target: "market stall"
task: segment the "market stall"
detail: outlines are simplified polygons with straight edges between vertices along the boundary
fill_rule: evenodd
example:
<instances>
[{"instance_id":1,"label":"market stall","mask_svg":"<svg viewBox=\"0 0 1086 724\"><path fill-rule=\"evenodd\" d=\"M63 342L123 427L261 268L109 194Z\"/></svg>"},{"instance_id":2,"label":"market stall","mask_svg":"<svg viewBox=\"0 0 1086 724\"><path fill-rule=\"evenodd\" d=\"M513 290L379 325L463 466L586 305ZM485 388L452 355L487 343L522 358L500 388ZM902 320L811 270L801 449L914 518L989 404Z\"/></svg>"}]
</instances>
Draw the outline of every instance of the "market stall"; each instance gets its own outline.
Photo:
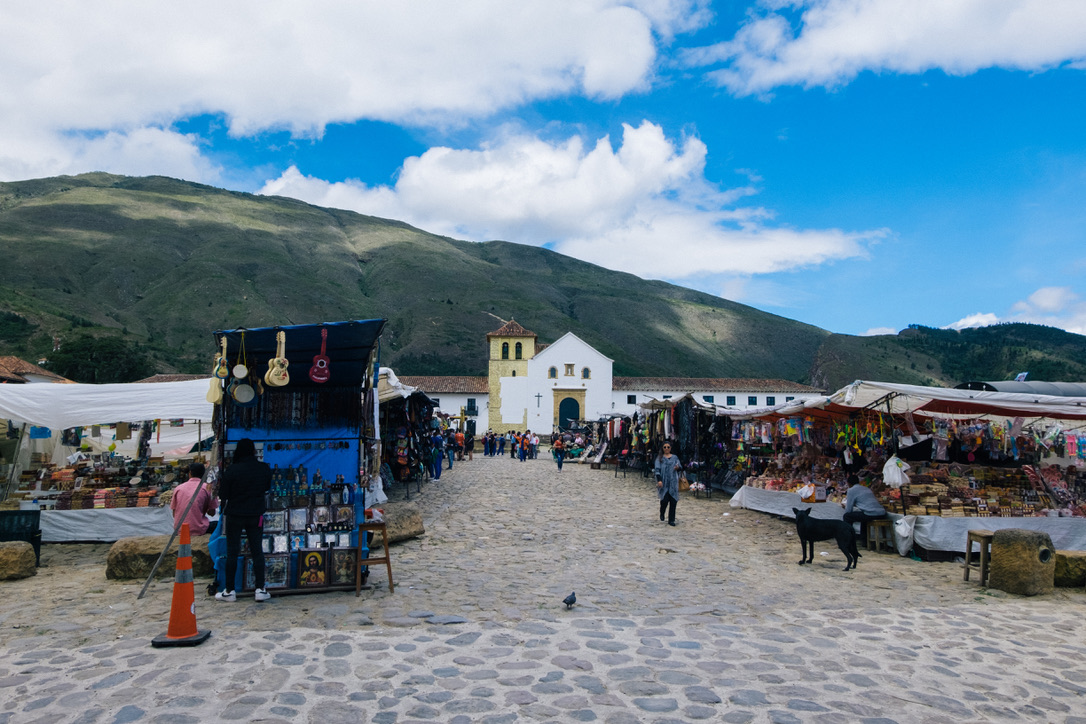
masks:
<instances>
[{"instance_id":1,"label":"market stall","mask_svg":"<svg viewBox=\"0 0 1086 724\"><path fill-rule=\"evenodd\" d=\"M211 432L212 405L206 401L207 379L176 382L96 385L76 384L54 385L48 384L0 386L0 416L21 426L24 432L11 476L6 482L5 497L23 507L41 509L42 541L112 541L126 536L171 533L173 520L168 509L155 507L157 493L177 479L176 456L172 464L165 453L171 450L187 453Z\"/></svg>"},{"instance_id":2,"label":"market stall","mask_svg":"<svg viewBox=\"0 0 1086 724\"><path fill-rule=\"evenodd\" d=\"M379 416L382 441L382 485L388 492L394 483L403 483L406 497L410 498L410 484L414 483L419 492L422 482L429 479L428 464L431 454L430 434L433 428L435 408L429 397L416 388L402 383L391 369L382 366L380 373L378 395L380 405Z\"/></svg>"},{"instance_id":3,"label":"market stall","mask_svg":"<svg viewBox=\"0 0 1086 724\"><path fill-rule=\"evenodd\" d=\"M676 398L649 401L640 405L644 420L634 426L634 435L638 444L636 448L643 456L646 471L652 468L652 462L664 441L670 442L683 465L693 492L710 492L714 488L719 488L729 467L727 443L731 421L718 415L716 406L698 401L691 395L685 394Z\"/></svg>"},{"instance_id":4,"label":"market stall","mask_svg":"<svg viewBox=\"0 0 1086 724\"><path fill-rule=\"evenodd\" d=\"M795 500L839 506L845 495L844 476L854 472L870 486L893 517L908 515L916 544L926 551L964 551L966 530L1018 527L1048 531L1057 546L1072 550L1086 549L1086 478L1080 471L1086 458L1086 398L936 388L858 381L826 398L756 410L731 412L733 445L750 460L761 460L732 504L789 516Z\"/></svg>"},{"instance_id":5,"label":"market stall","mask_svg":"<svg viewBox=\"0 0 1086 724\"><path fill-rule=\"evenodd\" d=\"M239 438L253 439L259 457L274 469L262 544L266 565L266 587L281 593L355 589L357 560L368 556L367 540L359 540L359 524L367 522L366 507L372 484L379 491L379 447L376 345L385 320L365 320L215 332L225 374L213 382L209 395L222 398L215 418L222 466L228 465ZM250 555L243 545L236 591L252 591L255 587Z\"/></svg>"}]
</instances>

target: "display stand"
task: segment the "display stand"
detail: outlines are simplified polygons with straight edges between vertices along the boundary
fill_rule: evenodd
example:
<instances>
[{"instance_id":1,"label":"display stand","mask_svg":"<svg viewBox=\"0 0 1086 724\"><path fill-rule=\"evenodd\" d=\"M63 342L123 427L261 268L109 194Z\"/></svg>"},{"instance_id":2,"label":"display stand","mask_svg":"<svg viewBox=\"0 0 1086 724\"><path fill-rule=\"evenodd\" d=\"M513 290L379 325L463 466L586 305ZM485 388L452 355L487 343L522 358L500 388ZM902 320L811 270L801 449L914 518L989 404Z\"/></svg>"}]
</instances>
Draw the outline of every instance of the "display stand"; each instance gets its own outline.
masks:
<instances>
[{"instance_id":1,"label":"display stand","mask_svg":"<svg viewBox=\"0 0 1086 724\"><path fill-rule=\"evenodd\" d=\"M382 521L360 524L358 528L360 543L363 539L362 532L380 531L382 536L384 555L380 557L368 557L368 549L361 544L358 546L357 555L355 586L356 597L360 595L361 587L363 578L362 573L362 567L372 564L385 564L387 568L389 588L390 593L394 592L394 586L390 555L389 543L386 523Z\"/></svg>"},{"instance_id":2,"label":"display stand","mask_svg":"<svg viewBox=\"0 0 1086 724\"><path fill-rule=\"evenodd\" d=\"M239 438L253 439L259 457L273 468L273 480L267 503L262 540L265 562L265 587L275 595L354 589L366 538L359 534L359 523L365 523L365 494L376 460L369 443L376 439L374 389L376 376L375 349L384 319L224 331L215 333L220 350L225 342L227 377L222 380L223 398L215 410L222 465L228 466ZM235 588L241 596L255 588L251 557L243 537L242 559ZM233 376L239 363L247 368L245 375Z\"/></svg>"}]
</instances>

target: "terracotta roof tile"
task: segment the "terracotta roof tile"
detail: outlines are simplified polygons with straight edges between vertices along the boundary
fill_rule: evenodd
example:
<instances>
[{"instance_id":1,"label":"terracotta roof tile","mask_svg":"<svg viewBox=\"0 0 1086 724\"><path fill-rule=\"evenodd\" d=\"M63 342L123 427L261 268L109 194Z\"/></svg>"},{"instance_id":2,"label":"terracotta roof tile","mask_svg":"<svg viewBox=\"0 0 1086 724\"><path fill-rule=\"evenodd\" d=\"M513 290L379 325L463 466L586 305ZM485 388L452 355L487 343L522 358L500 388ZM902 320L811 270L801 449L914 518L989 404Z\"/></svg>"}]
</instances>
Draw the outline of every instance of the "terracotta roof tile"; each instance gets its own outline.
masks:
<instances>
[{"instance_id":1,"label":"terracotta roof tile","mask_svg":"<svg viewBox=\"0 0 1086 724\"><path fill-rule=\"evenodd\" d=\"M35 364L26 361L14 356L0 356L0 380L5 380L9 382L22 383L28 382L25 375L34 375L48 378L59 383L72 383L68 379L47 370Z\"/></svg>"},{"instance_id":2,"label":"terracotta roof tile","mask_svg":"<svg viewBox=\"0 0 1086 724\"><path fill-rule=\"evenodd\" d=\"M528 330L512 319L496 331L487 334L488 338L495 336L514 337L538 337L535 333Z\"/></svg>"},{"instance_id":3,"label":"terracotta roof tile","mask_svg":"<svg viewBox=\"0 0 1086 724\"><path fill-rule=\"evenodd\" d=\"M480 377L470 376L410 376L398 375L400 382L406 385L417 388L428 395L435 394L477 394L484 395L489 393L488 378L484 376Z\"/></svg>"},{"instance_id":4,"label":"terracotta roof tile","mask_svg":"<svg viewBox=\"0 0 1086 724\"><path fill-rule=\"evenodd\" d=\"M703 391L775 393L789 393L812 394L823 392L822 390L790 381L777 379L741 378L689 378L667 377L617 377L613 377L613 388L617 391Z\"/></svg>"}]
</instances>

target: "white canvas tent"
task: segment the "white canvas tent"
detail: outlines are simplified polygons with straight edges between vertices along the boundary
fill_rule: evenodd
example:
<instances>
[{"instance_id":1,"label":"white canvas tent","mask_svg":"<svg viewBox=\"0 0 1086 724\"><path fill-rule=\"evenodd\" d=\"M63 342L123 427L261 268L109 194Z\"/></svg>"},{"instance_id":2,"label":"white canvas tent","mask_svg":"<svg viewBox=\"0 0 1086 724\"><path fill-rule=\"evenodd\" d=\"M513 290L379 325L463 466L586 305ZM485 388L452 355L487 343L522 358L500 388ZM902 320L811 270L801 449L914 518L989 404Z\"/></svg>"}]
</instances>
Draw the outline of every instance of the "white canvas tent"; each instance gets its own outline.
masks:
<instances>
[{"instance_id":1,"label":"white canvas tent","mask_svg":"<svg viewBox=\"0 0 1086 724\"><path fill-rule=\"evenodd\" d=\"M772 407L742 410L718 409L718 413L737 419L763 418L769 416L816 415L820 412L833 413L847 413L866 408L885 413L900 414L907 412L926 417L1023 417L1027 422L1044 418L1060 420L1086 420L1086 397L1074 397L943 388L858 380L828 396L786 403Z\"/></svg>"},{"instance_id":2,"label":"white canvas tent","mask_svg":"<svg viewBox=\"0 0 1086 724\"><path fill-rule=\"evenodd\" d=\"M0 385L0 418L56 430L122 421L181 419L210 423L214 407L205 398L209 385L208 378L176 382L91 385L79 384Z\"/></svg>"},{"instance_id":3,"label":"white canvas tent","mask_svg":"<svg viewBox=\"0 0 1086 724\"><path fill-rule=\"evenodd\" d=\"M177 382L92 385L88 384L54 384L0 385L0 417L19 425L49 428L53 435L42 439L31 439L26 434L11 467L11 481L18 471L28 467L31 453L45 453L51 460L59 462L77 450L60 444L60 433L67 428L159 419L163 421L159 434L152 438L151 455L181 456L210 432L213 407L205 398L209 385L208 378ZM130 441L117 441L116 453L132 456L136 455L137 429ZM97 439L87 438L93 452L102 452L113 442L111 434ZM175 419L184 420L185 427L171 428L166 421Z\"/></svg>"}]
</instances>

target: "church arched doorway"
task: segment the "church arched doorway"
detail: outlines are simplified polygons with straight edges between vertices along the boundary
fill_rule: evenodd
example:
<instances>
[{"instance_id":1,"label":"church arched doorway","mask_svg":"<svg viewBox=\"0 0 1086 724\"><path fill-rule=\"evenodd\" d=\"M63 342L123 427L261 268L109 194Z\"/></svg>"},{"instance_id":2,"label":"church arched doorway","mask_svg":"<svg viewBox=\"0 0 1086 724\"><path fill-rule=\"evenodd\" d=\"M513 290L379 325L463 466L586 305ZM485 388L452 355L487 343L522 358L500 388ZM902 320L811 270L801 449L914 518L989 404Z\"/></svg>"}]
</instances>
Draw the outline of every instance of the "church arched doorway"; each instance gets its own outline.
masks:
<instances>
[{"instance_id":1,"label":"church arched doorway","mask_svg":"<svg viewBox=\"0 0 1086 724\"><path fill-rule=\"evenodd\" d=\"M569 429L572 424L580 420L580 405L577 399L570 397L563 398L559 404L558 417L558 425L560 429L565 430Z\"/></svg>"}]
</instances>

